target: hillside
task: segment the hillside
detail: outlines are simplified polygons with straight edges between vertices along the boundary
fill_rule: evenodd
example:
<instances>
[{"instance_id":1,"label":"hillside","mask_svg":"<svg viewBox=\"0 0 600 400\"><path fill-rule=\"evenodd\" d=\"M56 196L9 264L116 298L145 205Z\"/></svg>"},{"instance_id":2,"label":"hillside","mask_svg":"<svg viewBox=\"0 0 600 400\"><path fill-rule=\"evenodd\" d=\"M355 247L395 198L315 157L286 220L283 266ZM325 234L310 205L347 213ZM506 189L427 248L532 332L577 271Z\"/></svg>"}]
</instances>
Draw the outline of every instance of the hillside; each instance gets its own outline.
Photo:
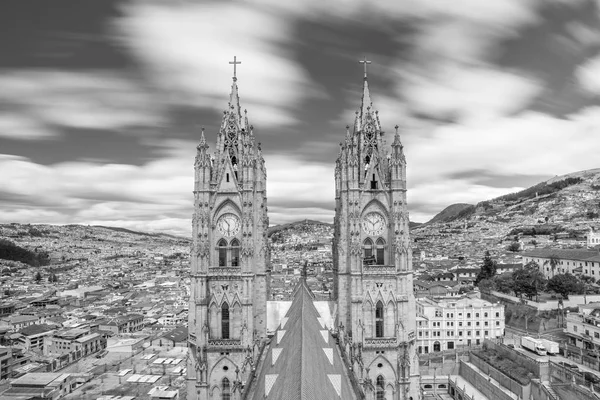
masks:
<instances>
[{"instance_id":1,"label":"hillside","mask_svg":"<svg viewBox=\"0 0 600 400\"><path fill-rule=\"evenodd\" d=\"M481 202L472 207L453 205L447 208L426 224L411 231L416 242L422 242L418 246L429 251L448 254L482 254L487 249L496 249L500 251L507 246L503 241L514 239L515 235L526 235L522 239L525 245L531 248L539 244L543 246L553 246L553 240L547 240L558 237L568 239L583 241L590 226L600 228L600 169L592 169L555 177L526 189Z\"/></svg>"},{"instance_id":2,"label":"hillside","mask_svg":"<svg viewBox=\"0 0 600 400\"><path fill-rule=\"evenodd\" d=\"M21 224L13 223L11 224L0 224L0 241L6 244L0 254L0 265L10 265L27 264L31 266L45 265L49 268L58 268L67 269L92 262L96 265L106 264L119 257L131 257L135 254L162 254L167 255L179 252L188 252L191 240L166 234L152 234L113 227L78 225L65 225Z\"/></svg>"},{"instance_id":3,"label":"hillside","mask_svg":"<svg viewBox=\"0 0 600 400\"><path fill-rule=\"evenodd\" d=\"M438 223L449 222L453 221L457 219L463 218L475 210L475 206L470 204L462 203L456 203L458 204L453 204L447 207L431 219L426 224Z\"/></svg>"},{"instance_id":4,"label":"hillside","mask_svg":"<svg viewBox=\"0 0 600 400\"><path fill-rule=\"evenodd\" d=\"M313 227L318 226L329 227L333 230L333 224L312 220L307 219L299 221L272 226L268 228L268 234L269 238L273 233L279 232L283 230L296 230L300 232L303 231L310 231Z\"/></svg>"}]
</instances>

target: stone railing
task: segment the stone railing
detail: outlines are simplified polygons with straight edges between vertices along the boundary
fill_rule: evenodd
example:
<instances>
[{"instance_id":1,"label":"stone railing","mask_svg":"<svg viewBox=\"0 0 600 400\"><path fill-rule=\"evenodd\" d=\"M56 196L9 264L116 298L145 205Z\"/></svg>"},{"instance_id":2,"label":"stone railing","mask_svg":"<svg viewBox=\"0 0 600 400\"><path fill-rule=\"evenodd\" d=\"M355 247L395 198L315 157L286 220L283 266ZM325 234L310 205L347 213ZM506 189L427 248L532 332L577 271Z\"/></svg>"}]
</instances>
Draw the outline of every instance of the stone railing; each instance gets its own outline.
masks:
<instances>
[{"instance_id":1,"label":"stone railing","mask_svg":"<svg viewBox=\"0 0 600 400\"><path fill-rule=\"evenodd\" d=\"M395 346L399 343L395 337L382 337L380 338L365 338L364 341L364 347L367 348L387 348L391 346Z\"/></svg>"},{"instance_id":2,"label":"stone railing","mask_svg":"<svg viewBox=\"0 0 600 400\"><path fill-rule=\"evenodd\" d=\"M368 275L379 275L394 274L396 273L396 269L394 265L364 265L363 268L363 274Z\"/></svg>"},{"instance_id":3,"label":"stone railing","mask_svg":"<svg viewBox=\"0 0 600 400\"><path fill-rule=\"evenodd\" d=\"M209 339L208 341L208 345L210 346L228 348L242 348L241 340L239 339Z\"/></svg>"}]
</instances>

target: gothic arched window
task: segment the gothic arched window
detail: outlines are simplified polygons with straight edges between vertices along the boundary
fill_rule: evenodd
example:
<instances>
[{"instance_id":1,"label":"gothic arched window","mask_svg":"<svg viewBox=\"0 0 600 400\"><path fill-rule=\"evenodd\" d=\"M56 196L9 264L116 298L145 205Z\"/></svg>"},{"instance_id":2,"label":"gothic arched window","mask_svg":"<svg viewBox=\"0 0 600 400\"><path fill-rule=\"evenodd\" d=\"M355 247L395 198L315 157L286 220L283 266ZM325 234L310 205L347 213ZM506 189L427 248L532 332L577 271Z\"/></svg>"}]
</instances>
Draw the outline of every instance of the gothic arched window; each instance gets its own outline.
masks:
<instances>
[{"instance_id":1,"label":"gothic arched window","mask_svg":"<svg viewBox=\"0 0 600 400\"><path fill-rule=\"evenodd\" d=\"M383 376L379 375L376 380L376 400L385 400L385 380Z\"/></svg>"},{"instance_id":2,"label":"gothic arched window","mask_svg":"<svg viewBox=\"0 0 600 400\"><path fill-rule=\"evenodd\" d=\"M379 265L384 265L385 263L385 241L383 238L379 238L376 242L376 264Z\"/></svg>"},{"instance_id":3,"label":"gothic arched window","mask_svg":"<svg viewBox=\"0 0 600 400\"><path fill-rule=\"evenodd\" d=\"M384 309L383 305L381 301L378 301L376 305L375 316L375 331L376 337L383 337L384 335Z\"/></svg>"},{"instance_id":4,"label":"gothic arched window","mask_svg":"<svg viewBox=\"0 0 600 400\"><path fill-rule=\"evenodd\" d=\"M237 239L233 239L230 244L231 248L230 252L230 256L231 266L234 267L238 267L239 265L240 244L238 240Z\"/></svg>"},{"instance_id":5,"label":"gothic arched window","mask_svg":"<svg viewBox=\"0 0 600 400\"><path fill-rule=\"evenodd\" d=\"M369 265L374 263L373 245L373 241L369 238L368 238L364 240L363 245L363 250L364 264Z\"/></svg>"},{"instance_id":6,"label":"gothic arched window","mask_svg":"<svg viewBox=\"0 0 600 400\"><path fill-rule=\"evenodd\" d=\"M219 264L217 264L221 267L225 267L227 264L227 243L224 239L220 239L218 243Z\"/></svg>"},{"instance_id":7,"label":"gothic arched window","mask_svg":"<svg viewBox=\"0 0 600 400\"><path fill-rule=\"evenodd\" d=\"M225 339L229 339L230 337L230 318L229 307L227 303L224 303L221 308L221 324L222 338Z\"/></svg>"},{"instance_id":8,"label":"gothic arched window","mask_svg":"<svg viewBox=\"0 0 600 400\"><path fill-rule=\"evenodd\" d=\"M230 384L229 380L225 377L222 381L222 400L230 400L231 398Z\"/></svg>"}]
</instances>

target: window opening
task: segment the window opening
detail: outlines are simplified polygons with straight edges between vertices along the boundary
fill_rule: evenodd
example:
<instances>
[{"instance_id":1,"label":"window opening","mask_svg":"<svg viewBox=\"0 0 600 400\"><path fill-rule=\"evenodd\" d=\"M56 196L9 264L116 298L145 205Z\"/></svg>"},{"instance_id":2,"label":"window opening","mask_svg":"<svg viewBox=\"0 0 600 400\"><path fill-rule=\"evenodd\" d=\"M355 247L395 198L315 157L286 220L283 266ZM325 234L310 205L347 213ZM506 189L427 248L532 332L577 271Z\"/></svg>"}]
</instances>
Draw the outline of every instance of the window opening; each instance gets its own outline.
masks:
<instances>
[{"instance_id":1,"label":"window opening","mask_svg":"<svg viewBox=\"0 0 600 400\"><path fill-rule=\"evenodd\" d=\"M221 316L222 322L222 338L225 339L229 339L230 324L230 320L229 307L227 303L222 304L222 312Z\"/></svg>"},{"instance_id":2,"label":"window opening","mask_svg":"<svg viewBox=\"0 0 600 400\"><path fill-rule=\"evenodd\" d=\"M382 337L384 336L383 327L384 327L383 322L383 315L384 311L382 302L378 300L376 307L376 313L375 317L376 327L376 337Z\"/></svg>"}]
</instances>

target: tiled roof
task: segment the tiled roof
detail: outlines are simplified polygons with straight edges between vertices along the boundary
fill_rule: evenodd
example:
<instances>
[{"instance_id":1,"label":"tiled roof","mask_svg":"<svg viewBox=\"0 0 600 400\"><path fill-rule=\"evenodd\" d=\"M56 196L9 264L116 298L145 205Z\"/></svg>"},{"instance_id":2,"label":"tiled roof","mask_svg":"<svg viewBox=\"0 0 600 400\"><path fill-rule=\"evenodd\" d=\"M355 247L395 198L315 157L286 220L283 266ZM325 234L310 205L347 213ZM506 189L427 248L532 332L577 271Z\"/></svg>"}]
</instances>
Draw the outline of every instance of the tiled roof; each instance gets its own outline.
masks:
<instances>
[{"instance_id":1,"label":"tiled roof","mask_svg":"<svg viewBox=\"0 0 600 400\"><path fill-rule=\"evenodd\" d=\"M266 351L266 356L249 393L251 399L304 400L313 400L356 399L349 377L349 373L342 361L334 338L321 322L321 318L313 303L313 296L302 279L295 290L293 301L286 315L282 320Z\"/></svg>"},{"instance_id":2,"label":"tiled roof","mask_svg":"<svg viewBox=\"0 0 600 400\"><path fill-rule=\"evenodd\" d=\"M544 258L548 258L554 256L564 260L566 259L570 260L587 261L600 262L600 254L598 251L594 251L582 249L536 249L522 252L522 256L531 257Z\"/></svg>"}]
</instances>

